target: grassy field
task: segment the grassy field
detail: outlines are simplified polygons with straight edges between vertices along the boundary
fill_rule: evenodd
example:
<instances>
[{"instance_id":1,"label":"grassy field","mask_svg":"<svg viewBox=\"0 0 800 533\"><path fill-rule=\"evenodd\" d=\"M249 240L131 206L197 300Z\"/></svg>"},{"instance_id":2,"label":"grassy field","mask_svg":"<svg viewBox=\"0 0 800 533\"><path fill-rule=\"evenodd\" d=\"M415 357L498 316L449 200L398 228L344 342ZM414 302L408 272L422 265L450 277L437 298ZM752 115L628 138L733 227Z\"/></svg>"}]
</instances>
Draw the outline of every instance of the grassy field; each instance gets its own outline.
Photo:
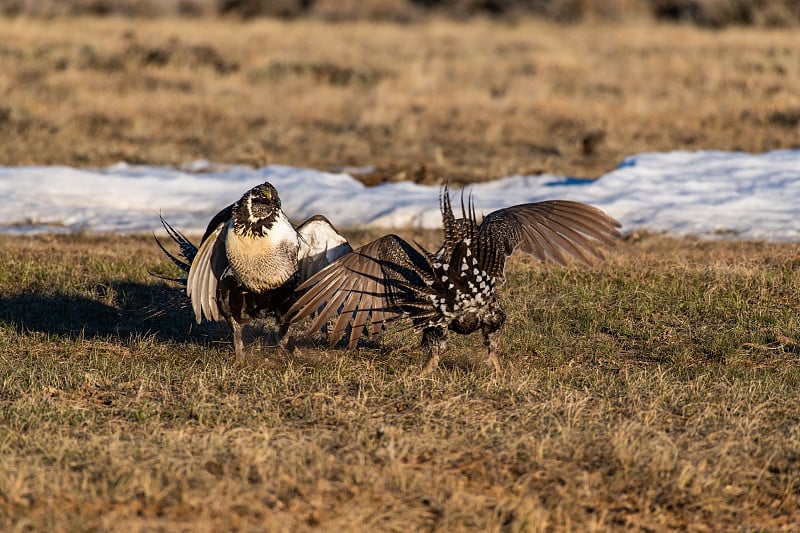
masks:
<instances>
[{"instance_id":1,"label":"grassy field","mask_svg":"<svg viewBox=\"0 0 800 533\"><path fill-rule=\"evenodd\" d=\"M500 343L504 373L496 378L484 364L480 337L455 338L435 374L417 377L424 360L417 335L402 329L354 352L323 349L321 340L303 340L294 354L275 352L261 327L249 329L250 355L235 361L226 325L194 325L178 291L148 274L173 272L149 236L0 236L0 530L17 531L500 531L796 531L800 516L800 250L797 244L695 241L643 234L630 236L596 269L556 268L513 259L503 293L509 318ZM212 19L15 19L0 23L0 164L98 166L112 163L179 164L199 157L226 163L280 163L319 168L376 165L363 180L479 181L520 172L596 176L611 169L630 153L682 149L766 150L800 146L800 44L795 31L735 28L716 32L647 23L552 25L539 21L457 23L439 20L410 24ZM435 234L405 235L431 243ZM370 236L351 231L356 244Z\"/></svg>"},{"instance_id":2,"label":"grassy field","mask_svg":"<svg viewBox=\"0 0 800 533\"><path fill-rule=\"evenodd\" d=\"M796 245L692 241L646 236L624 242L596 269L545 267L520 258L512 262L504 295L509 317L500 345L505 372L497 379L484 364L480 336L457 338L432 376L416 377L426 355L417 348L418 336L401 330L354 352L323 350L315 340L300 341L299 352L289 355L261 345L260 327L249 330L254 347L245 361L235 361L224 325L192 325L188 308L173 307L160 317L148 317L153 308L180 295L147 273L171 271L149 237L0 237L0 528L8 531L75 530L130 531L306 530L397 531L794 531L800 519L800 318L800 256Z\"/></svg>"}]
</instances>

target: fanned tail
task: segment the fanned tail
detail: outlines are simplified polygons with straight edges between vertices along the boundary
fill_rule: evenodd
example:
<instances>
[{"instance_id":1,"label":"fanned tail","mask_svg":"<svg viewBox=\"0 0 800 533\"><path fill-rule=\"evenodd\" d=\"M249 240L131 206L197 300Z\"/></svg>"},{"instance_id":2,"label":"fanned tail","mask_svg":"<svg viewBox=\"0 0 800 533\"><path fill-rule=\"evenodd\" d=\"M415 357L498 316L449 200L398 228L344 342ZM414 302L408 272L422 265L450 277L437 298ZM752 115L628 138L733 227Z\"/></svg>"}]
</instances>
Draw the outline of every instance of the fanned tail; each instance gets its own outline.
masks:
<instances>
[{"instance_id":1,"label":"fanned tail","mask_svg":"<svg viewBox=\"0 0 800 533\"><path fill-rule=\"evenodd\" d=\"M163 226L169 235L173 240L180 247L181 255L185 260L185 262L178 259L168 253L166 254L183 270L188 272L191 265L199 249L183 234L172 226L160 215L160 219Z\"/></svg>"},{"instance_id":2,"label":"fanned tail","mask_svg":"<svg viewBox=\"0 0 800 533\"><path fill-rule=\"evenodd\" d=\"M154 238L158 246L171 261L179 268L188 274L192 263L198 251L197 247L181 232L176 229L163 218L163 216L159 215L162 225L172 240L179 246L180 252L180 257L169 252L154 233ZM162 275L150 272L151 275L165 280L177 282L186 285L187 277L185 276L177 278Z\"/></svg>"}]
</instances>

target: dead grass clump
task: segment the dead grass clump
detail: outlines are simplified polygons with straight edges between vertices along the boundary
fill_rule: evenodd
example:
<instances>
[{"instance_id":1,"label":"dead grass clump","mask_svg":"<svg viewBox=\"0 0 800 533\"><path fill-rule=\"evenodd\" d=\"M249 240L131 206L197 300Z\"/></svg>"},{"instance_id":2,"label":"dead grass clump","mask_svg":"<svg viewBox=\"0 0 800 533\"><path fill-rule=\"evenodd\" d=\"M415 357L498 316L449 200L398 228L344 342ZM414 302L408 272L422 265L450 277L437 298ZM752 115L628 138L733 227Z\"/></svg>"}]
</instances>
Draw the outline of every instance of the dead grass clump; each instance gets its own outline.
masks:
<instances>
[{"instance_id":1,"label":"dead grass clump","mask_svg":"<svg viewBox=\"0 0 800 533\"><path fill-rule=\"evenodd\" d=\"M795 2L791 0L754 1L748 0L650 0L655 16L661 19L674 21L691 23L706 27L720 28L731 25L751 25L777 27L786 26L793 26L800 22L800 13Z\"/></svg>"},{"instance_id":2,"label":"dead grass clump","mask_svg":"<svg viewBox=\"0 0 800 533\"><path fill-rule=\"evenodd\" d=\"M331 62L310 63L306 62L290 62L276 61L265 68L251 72L251 79L257 82L279 80L289 77L309 78L312 83L325 83L336 86L348 86L352 84L375 85L385 74L378 71L359 70L348 66L340 66Z\"/></svg>"},{"instance_id":3,"label":"dead grass clump","mask_svg":"<svg viewBox=\"0 0 800 533\"><path fill-rule=\"evenodd\" d=\"M136 71L150 67L161 68L171 67L179 69L195 69L210 68L217 74L224 75L238 70L237 63L226 61L219 52L210 44L185 45L177 39L173 38L160 45L138 43L134 41L126 45L124 49L111 51L99 50L90 45L82 46L70 54L62 54L56 60L57 69L64 70L75 68L110 72L119 71Z\"/></svg>"},{"instance_id":4,"label":"dead grass clump","mask_svg":"<svg viewBox=\"0 0 800 533\"><path fill-rule=\"evenodd\" d=\"M209 16L217 13L218 0L7 0L0 4L0 15L7 16L47 17L76 16L106 16L153 17L169 15L178 15L190 17Z\"/></svg>"}]
</instances>

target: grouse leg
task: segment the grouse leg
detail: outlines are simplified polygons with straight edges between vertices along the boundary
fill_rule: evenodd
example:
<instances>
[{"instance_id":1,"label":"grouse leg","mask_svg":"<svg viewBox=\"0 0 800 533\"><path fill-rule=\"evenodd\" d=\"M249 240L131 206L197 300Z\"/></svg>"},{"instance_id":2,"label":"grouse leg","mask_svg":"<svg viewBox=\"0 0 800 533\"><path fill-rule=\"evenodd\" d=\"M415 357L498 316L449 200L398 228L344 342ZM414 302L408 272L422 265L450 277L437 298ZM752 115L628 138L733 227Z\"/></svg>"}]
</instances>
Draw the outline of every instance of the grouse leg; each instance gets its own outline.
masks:
<instances>
[{"instance_id":1,"label":"grouse leg","mask_svg":"<svg viewBox=\"0 0 800 533\"><path fill-rule=\"evenodd\" d=\"M234 349L236 357L240 359L244 357L244 346L242 334L242 325L237 322L234 318L230 317L227 320L227 321L231 329L233 337Z\"/></svg>"},{"instance_id":2,"label":"grouse leg","mask_svg":"<svg viewBox=\"0 0 800 533\"><path fill-rule=\"evenodd\" d=\"M276 323L277 329L275 333L275 337L277 346L288 351L292 351L294 347L291 342L291 338L287 334L290 326L290 322L288 319L276 318Z\"/></svg>"},{"instance_id":3,"label":"grouse leg","mask_svg":"<svg viewBox=\"0 0 800 533\"><path fill-rule=\"evenodd\" d=\"M425 375L431 372L437 368L441 352L446 348L448 333L446 329L439 327L431 327L423 329L422 345L428 352L429 358L422 370L419 374Z\"/></svg>"},{"instance_id":4,"label":"grouse leg","mask_svg":"<svg viewBox=\"0 0 800 533\"><path fill-rule=\"evenodd\" d=\"M486 363L493 366L496 376L500 375L502 371L498 356L497 355L497 340L499 332L498 331L490 332L483 330L484 343L487 348L487 358Z\"/></svg>"}]
</instances>

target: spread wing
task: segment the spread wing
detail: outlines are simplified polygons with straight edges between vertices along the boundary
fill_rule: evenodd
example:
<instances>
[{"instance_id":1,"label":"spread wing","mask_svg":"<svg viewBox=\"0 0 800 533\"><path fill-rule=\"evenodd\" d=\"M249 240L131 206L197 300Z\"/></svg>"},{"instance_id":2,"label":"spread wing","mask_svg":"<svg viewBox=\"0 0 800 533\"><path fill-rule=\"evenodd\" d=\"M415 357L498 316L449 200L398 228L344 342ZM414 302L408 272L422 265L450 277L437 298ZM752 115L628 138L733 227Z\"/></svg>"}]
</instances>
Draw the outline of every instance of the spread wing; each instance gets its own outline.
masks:
<instances>
[{"instance_id":1,"label":"spread wing","mask_svg":"<svg viewBox=\"0 0 800 533\"><path fill-rule=\"evenodd\" d=\"M530 254L543 261L551 260L562 265L571 257L589 265L603 256L602 247L614 245L614 239L619 237L618 228L622 225L599 209L589 205L572 201L555 200L517 205L495 211L483 218L478 230L478 236L482 267L493 277L503 277L505 259L517 249Z\"/></svg>"},{"instance_id":2,"label":"spread wing","mask_svg":"<svg viewBox=\"0 0 800 533\"><path fill-rule=\"evenodd\" d=\"M325 217L320 215L315 215L304 222L297 229L299 239L298 262L298 272L300 284L305 281L331 263L345 254L352 252L352 248L345 237L339 233Z\"/></svg>"},{"instance_id":3,"label":"spread wing","mask_svg":"<svg viewBox=\"0 0 800 533\"><path fill-rule=\"evenodd\" d=\"M209 320L220 320L220 315L216 297L218 281L228 265L225 249L225 233L232 221L228 220L218 224L215 229L207 231L189 270L187 281L187 295L190 297L196 320L199 324L204 316Z\"/></svg>"},{"instance_id":4,"label":"spread wing","mask_svg":"<svg viewBox=\"0 0 800 533\"><path fill-rule=\"evenodd\" d=\"M418 250L396 235L386 235L367 244L348 254L344 255L300 285L297 291L305 291L289 311L292 323L318 313L307 333L311 333L325 327L329 320L337 317L330 335L330 345L334 345L349 331L348 345L350 349L354 348L360 336L364 334L374 338L390 322L396 320L413 311L415 307L426 305L420 297L431 275L431 269L428 261Z\"/></svg>"}]
</instances>

